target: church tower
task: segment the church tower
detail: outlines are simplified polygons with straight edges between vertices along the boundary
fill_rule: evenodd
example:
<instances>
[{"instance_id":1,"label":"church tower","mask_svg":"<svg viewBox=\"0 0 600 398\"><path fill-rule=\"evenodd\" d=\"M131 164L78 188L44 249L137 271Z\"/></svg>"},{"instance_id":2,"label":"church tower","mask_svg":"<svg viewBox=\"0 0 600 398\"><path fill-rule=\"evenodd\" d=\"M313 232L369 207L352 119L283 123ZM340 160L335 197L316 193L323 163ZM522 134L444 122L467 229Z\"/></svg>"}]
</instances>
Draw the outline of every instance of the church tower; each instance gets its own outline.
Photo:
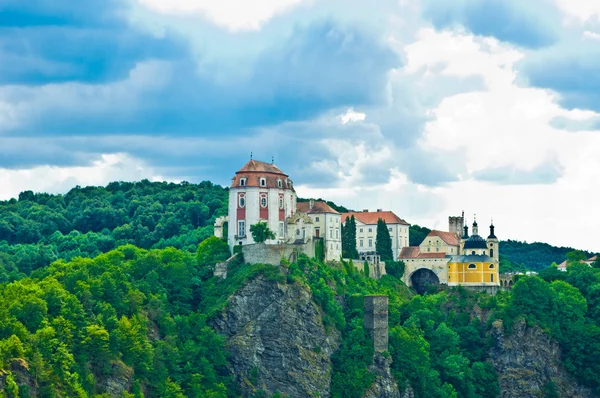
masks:
<instances>
[{"instance_id":1,"label":"church tower","mask_svg":"<svg viewBox=\"0 0 600 398\"><path fill-rule=\"evenodd\" d=\"M497 237L495 235L495 228L492 220L492 222L489 228L490 228L490 233L487 239L487 245L489 253L489 256L493 258L494 260L499 262L499 241Z\"/></svg>"}]
</instances>

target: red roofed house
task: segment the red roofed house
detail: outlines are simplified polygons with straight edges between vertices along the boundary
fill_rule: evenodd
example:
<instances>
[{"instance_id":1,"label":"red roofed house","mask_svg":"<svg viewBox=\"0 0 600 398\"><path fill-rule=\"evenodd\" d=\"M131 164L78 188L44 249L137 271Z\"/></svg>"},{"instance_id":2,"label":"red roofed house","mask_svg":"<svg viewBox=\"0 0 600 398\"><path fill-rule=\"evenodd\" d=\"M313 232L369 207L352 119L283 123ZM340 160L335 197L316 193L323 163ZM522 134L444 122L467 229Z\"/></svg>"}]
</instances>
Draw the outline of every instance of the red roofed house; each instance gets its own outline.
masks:
<instances>
[{"instance_id":1,"label":"red roofed house","mask_svg":"<svg viewBox=\"0 0 600 398\"><path fill-rule=\"evenodd\" d=\"M594 256L586 260L580 262L586 264L591 267L594 262L596 261L597 257L597 255ZM557 266L558 270L565 272L567 271L567 259Z\"/></svg>"},{"instance_id":2,"label":"red roofed house","mask_svg":"<svg viewBox=\"0 0 600 398\"><path fill-rule=\"evenodd\" d=\"M312 199L307 202L298 202L296 208L297 212L308 215L312 221L313 225L313 237L324 239L326 252L325 261L339 261L342 252L341 241L341 214L335 210L324 201L316 201Z\"/></svg>"},{"instance_id":3,"label":"red roofed house","mask_svg":"<svg viewBox=\"0 0 600 398\"><path fill-rule=\"evenodd\" d=\"M375 212L369 212L365 210L361 212L356 212L342 213L340 222L344 223L348 217L354 216L356 221L356 233L357 249L359 253L375 251L375 247L377 227L377 223L380 218L386 222L392 243L392 251L396 259L403 247L408 246L409 238L409 224L391 211L383 211L379 209Z\"/></svg>"}]
</instances>

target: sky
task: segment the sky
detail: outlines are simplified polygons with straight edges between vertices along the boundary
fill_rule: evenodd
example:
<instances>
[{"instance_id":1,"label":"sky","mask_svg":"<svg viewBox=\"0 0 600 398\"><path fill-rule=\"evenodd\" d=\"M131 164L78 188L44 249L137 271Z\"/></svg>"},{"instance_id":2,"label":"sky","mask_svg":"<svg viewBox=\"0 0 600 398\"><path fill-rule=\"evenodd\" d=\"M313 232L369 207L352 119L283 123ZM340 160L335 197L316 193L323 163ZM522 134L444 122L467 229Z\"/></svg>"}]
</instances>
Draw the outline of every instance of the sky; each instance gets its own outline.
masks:
<instances>
[{"instance_id":1,"label":"sky","mask_svg":"<svg viewBox=\"0 0 600 398\"><path fill-rule=\"evenodd\" d=\"M446 230L449 216L465 213L469 225L476 216L480 229L493 219L499 238L546 242L599 252L600 244L600 0L376 0L168 0L29 0L3 0L0 6L0 201L26 190L62 193L77 185L103 185L115 180L211 181L227 186L233 174L251 158L272 161L294 179L300 197L322 197L353 209L390 209L410 223Z\"/></svg>"}]
</instances>

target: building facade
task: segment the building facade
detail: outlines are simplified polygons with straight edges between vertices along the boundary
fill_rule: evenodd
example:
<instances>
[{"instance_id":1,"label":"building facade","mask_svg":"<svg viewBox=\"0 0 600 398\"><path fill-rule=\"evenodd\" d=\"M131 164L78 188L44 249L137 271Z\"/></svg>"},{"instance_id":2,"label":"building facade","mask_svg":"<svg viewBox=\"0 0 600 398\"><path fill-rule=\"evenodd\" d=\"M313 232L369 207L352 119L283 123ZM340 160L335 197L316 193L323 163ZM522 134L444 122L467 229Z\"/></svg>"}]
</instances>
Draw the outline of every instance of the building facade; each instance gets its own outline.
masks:
<instances>
[{"instance_id":1,"label":"building facade","mask_svg":"<svg viewBox=\"0 0 600 398\"><path fill-rule=\"evenodd\" d=\"M344 224L349 217L354 216L356 223L356 237L357 249L359 253L375 252L377 229L377 223L379 219L385 221L391 238L393 255L396 259L403 247L408 246L409 238L409 224L391 211L383 211L379 209L375 212L368 211L343 213L340 221Z\"/></svg>"},{"instance_id":2,"label":"building facade","mask_svg":"<svg viewBox=\"0 0 600 398\"><path fill-rule=\"evenodd\" d=\"M342 253L341 240L341 214L335 210L324 201L316 201L312 199L307 202L298 202L296 209L298 213L306 214L311 218L313 225L313 237L316 239L323 239L325 248L325 257L326 261L339 261Z\"/></svg>"},{"instance_id":3,"label":"building facade","mask_svg":"<svg viewBox=\"0 0 600 398\"><path fill-rule=\"evenodd\" d=\"M263 221L275 235L275 239L266 240L266 245L294 245L295 250L314 256L314 243L318 238L324 242L326 261L338 261L341 256L341 215L323 201L298 202L292 179L273 164L254 160L250 160L233 176L229 194L228 216L218 218L214 225L214 235L226 239L231 249L237 245L251 245L255 244L249 227Z\"/></svg>"},{"instance_id":4,"label":"building facade","mask_svg":"<svg viewBox=\"0 0 600 398\"><path fill-rule=\"evenodd\" d=\"M464 224L464 217L449 217L449 232L432 230L418 247L405 247L400 254L399 259L405 263L405 273L403 279L407 285L412 286L415 282L417 276L421 276L425 273L436 275L428 280L436 280L441 284L452 286L460 285L494 293L499 289L499 242L494 232L495 226L490 224L490 233L487 239L482 238L479 234L477 222L473 223L473 234L469 236L468 227ZM457 234L458 226L463 232L461 237Z\"/></svg>"}]
</instances>

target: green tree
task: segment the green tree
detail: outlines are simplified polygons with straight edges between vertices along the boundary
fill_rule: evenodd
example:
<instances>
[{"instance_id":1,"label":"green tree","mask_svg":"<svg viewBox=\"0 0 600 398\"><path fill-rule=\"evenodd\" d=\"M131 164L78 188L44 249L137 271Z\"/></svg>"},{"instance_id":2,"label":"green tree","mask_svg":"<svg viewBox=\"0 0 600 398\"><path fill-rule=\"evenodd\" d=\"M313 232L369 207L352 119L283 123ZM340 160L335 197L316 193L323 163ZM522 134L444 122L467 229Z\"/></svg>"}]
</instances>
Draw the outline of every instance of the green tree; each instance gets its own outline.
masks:
<instances>
[{"instance_id":1,"label":"green tree","mask_svg":"<svg viewBox=\"0 0 600 398\"><path fill-rule=\"evenodd\" d=\"M392 243L391 239L387 225L384 220L380 218L377 223L376 240L376 250L380 257L382 261L396 260L393 258Z\"/></svg>"},{"instance_id":2,"label":"green tree","mask_svg":"<svg viewBox=\"0 0 600 398\"><path fill-rule=\"evenodd\" d=\"M250 227L250 231L252 235L253 239L256 243L263 243L267 240L274 239L276 238L275 234L270 230L265 222L259 222L251 226Z\"/></svg>"},{"instance_id":3,"label":"green tree","mask_svg":"<svg viewBox=\"0 0 600 398\"><path fill-rule=\"evenodd\" d=\"M346 219L345 225L342 225L342 256L345 258L354 259L358 259L358 252L356 244L356 221L354 215Z\"/></svg>"},{"instance_id":4,"label":"green tree","mask_svg":"<svg viewBox=\"0 0 600 398\"><path fill-rule=\"evenodd\" d=\"M198 264L202 266L213 265L221 261L227 260L231 256L228 244L224 241L214 236L212 236L199 243L197 251L197 258Z\"/></svg>"}]
</instances>

